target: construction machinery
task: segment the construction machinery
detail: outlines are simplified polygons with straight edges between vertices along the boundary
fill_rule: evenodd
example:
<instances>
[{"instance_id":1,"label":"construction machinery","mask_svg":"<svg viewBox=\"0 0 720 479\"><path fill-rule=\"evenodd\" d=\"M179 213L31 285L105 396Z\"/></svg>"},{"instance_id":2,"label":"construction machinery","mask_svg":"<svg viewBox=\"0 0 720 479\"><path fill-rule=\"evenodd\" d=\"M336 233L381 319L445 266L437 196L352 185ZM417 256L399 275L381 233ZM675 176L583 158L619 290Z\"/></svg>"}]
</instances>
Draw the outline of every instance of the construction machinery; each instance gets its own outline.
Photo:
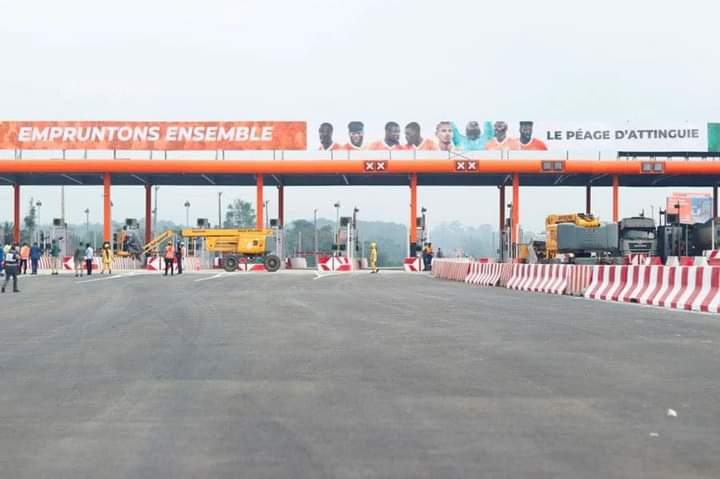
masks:
<instances>
[{"instance_id":1,"label":"construction machinery","mask_svg":"<svg viewBox=\"0 0 720 479\"><path fill-rule=\"evenodd\" d=\"M143 255L159 254L159 246L164 242L170 240L175 236L175 232L171 230L166 230L166 231L157 236L152 240L144 245L143 250Z\"/></svg>"},{"instance_id":2,"label":"construction machinery","mask_svg":"<svg viewBox=\"0 0 720 479\"><path fill-rule=\"evenodd\" d=\"M195 228L191 229L183 229L181 233L184 238L204 238L207 251L222 253L223 266L226 271L231 272L236 270L241 262L263 263L268 272L274 272L279 270L282 264L281 259L276 255L271 253L267 239L273 237L273 229L217 229Z\"/></svg>"},{"instance_id":3,"label":"construction machinery","mask_svg":"<svg viewBox=\"0 0 720 479\"><path fill-rule=\"evenodd\" d=\"M658 249L657 230L654 220L642 216L626 218L617 223L601 224L598 218L590 214L577 213L564 215L549 215L546 219L546 228L545 241L535 241L534 245L538 258L548 261L558 261L561 254L566 255L564 260L579 263L616 262L623 261L626 256L633 254L655 255Z\"/></svg>"},{"instance_id":4,"label":"construction machinery","mask_svg":"<svg viewBox=\"0 0 720 479\"><path fill-rule=\"evenodd\" d=\"M140 255L142 249L139 237L139 227L137 219L127 218L123 227L115 232L113 236L113 249L116 256L138 258Z\"/></svg>"},{"instance_id":5,"label":"construction machinery","mask_svg":"<svg viewBox=\"0 0 720 479\"><path fill-rule=\"evenodd\" d=\"M545 259L554 259L557 255L559 251L558 244L558 224L567 224L572 225L577 228L586 229L594 229L600 227L600 220L591 214L578 213L572 214L550 215L546 217Z\"/></svg>"}]
</instances>

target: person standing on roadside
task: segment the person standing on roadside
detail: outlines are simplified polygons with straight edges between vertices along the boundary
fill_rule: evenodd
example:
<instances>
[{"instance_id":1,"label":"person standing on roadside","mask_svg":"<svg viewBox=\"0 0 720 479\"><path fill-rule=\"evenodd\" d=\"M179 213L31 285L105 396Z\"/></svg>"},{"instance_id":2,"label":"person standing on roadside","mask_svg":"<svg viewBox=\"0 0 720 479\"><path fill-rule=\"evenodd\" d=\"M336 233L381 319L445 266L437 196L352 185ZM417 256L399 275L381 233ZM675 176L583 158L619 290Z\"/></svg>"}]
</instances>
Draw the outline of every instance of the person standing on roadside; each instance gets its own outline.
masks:
<instances>
[{"instance_id":1,"label":"person standing on roadside","mask_svg":"<svg viewBox=\"0 0 720 479\"><path fill-rule=\"evenodd\" d=\"M30 248L27 243L23 243L23 244L20 250L20 263L19 274L27 274L27 267L29 258Z\"/></svg>"},{"instance_id":2,"label":"person standing on roadside","mask_svg":"<svg viewBox=\"0 0 720 479\"><path fill-rule=\"evenodd\" d=\"M31 273L33 275L37 275L39 260L41 256L41 252L37 242L36 241L30 249Z\"/></svg>"},{"instance_id":3,"label":"person standing on roadside","mask_svg":"<svg viewBox=\"0 0 720 479\"><path fill-rule=\"evenodd\" d=\"M433 252L432 243L427 242L427 246L423 257L424 265L424 270L426 271L430 271L431 269L432 262L433 258Z\"/></svg>"},{"instance_id":4,"label":"person standing on roadside","mask_svg":"<svg viewBox=\"0 0 720 479\"><path fill-rule=\"evenodd\" d=\"M83 275L84 263L83 265L84 257L84 251L83 244L79 243L74 252L73 257L73 263L74 267L75 277L82 277Z\"/></svg>"},{"instance_id":5,"label":"person standing on roadside","mask_svg":"<svg viewBox=\"0 0 720 479\"><path fill-rule=\"evenodd\" d=\"M86 270L88 276L92 274L93 261L94 257L94 251L90 243L86 243L85 256L84 255L85 260Z\"/></svg>"},{"instance_id":6,"label":"person standing on roadside","mask_svg":"<svg viewBox=\"0 0 720 479\"><path fill-rule=\"evenodd\" d=\"M13 279L13 292L19 292L17 281L17 276L19 268L20 256L15 245L11 247L11 248L5 256L4 264L5 266L5 280L0 290L0 292L4 293L7 285L11 278Z\"/></svg>"},{"instance_id":7,"label":"person standing on roadside","mask_svg":"<svg viewBox=\"0 0 720 479\"><path fill-rule=\"evenodd\" d=\"M105 270L108 269L108 274L112 274L112 270L113 252L108 241L103 244L102 254L101 252L102 258L102 267L101 274L104 274Z\"/></svg>"},{"instance_id":8,"label":"person standing on roadside","mask_svg":"<svg viewBox=\"0 0 720 479\"><path fill-rule=\"evenodd\" d=\"M184 250L184 246L183 242L178 242L177 248L175 253L175 257L177 262L177 270L178 274L182 274L183 270L183 259L185 251Z\"/></svg>"},{"instance_id":9,"label":"person standing on roadside","mask_svg":"<svg viewBox=\"0 0 720 479\"><path fill-rule=\"evenodd\" d=\"M59 275L58 267L59 269L59 263L60 249L57 239L53 239L51 246L51 275Z\"/></svg>"},{"instance_id":10,"label":"person standing on roadside","mask_svg":"<svg viewBox=\"0 0 720 479\"><path fill-rule=\"evenodd\" d=\"M2 277L4 272L4 264L5 252L4 248L0 248L0 277Z\"/></svg>"},{"instance_id":11,"label":"person standing on roadside","mask_svg":"<svg viewBox=\"0 0 720 479\"><path fill-rule=\"evenodd\" d=\"M168 241L167 246L166 244L164 255L165 267L165 271L164 275L167 276L169 268L172 277L174 274L174 268L173 263L175 254L173 246L172 241Z\"/></svg>"},{"instance_id":12,"label":"person standing on roadside","mask_svg":"<svg viewBox=\"0 0 720 479\"><path fill-rule=\"evenodd\" d=\"M370 256L369 261L372 273L377 273L378 271L377 265L378 257L377 245L374 241L370 245Z\"/></svg>"}]
</instances>

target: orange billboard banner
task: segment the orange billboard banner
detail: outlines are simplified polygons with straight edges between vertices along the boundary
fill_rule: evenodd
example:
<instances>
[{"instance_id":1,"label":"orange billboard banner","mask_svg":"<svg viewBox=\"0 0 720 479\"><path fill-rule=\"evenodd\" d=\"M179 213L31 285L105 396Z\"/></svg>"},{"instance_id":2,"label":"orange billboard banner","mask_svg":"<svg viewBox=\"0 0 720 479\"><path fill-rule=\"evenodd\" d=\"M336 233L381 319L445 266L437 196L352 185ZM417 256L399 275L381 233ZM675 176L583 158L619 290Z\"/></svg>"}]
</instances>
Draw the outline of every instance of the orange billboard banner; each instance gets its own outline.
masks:
<instances>
[{"instance_id":1,"label":"orange billboard banner","mask_svg":"<svg viewBox=\"0 0 720 479\"><path fill-rule=\"evenodd\" d=\"M55 150L260 150L306 150L307 144L306 121L242 121L188 122L132 122L110 121L11 121L0 123L0 149Z\"/></svg>"}]
</instances>

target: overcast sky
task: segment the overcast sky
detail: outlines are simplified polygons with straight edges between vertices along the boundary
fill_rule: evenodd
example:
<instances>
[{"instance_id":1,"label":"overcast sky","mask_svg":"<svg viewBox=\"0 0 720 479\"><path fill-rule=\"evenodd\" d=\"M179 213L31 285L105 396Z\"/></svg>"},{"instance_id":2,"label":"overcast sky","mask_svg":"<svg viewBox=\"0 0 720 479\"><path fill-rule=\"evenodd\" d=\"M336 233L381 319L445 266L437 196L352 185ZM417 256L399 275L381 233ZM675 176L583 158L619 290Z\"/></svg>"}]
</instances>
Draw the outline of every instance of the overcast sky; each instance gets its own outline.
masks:
<instances>
[{"instance_id":1,"label":"overcast sky","mask_svg":"<svg viewBox=\"0 0 720 479\"><path fill-rule=\"evenodd\" d=\"M438 1L156 1L0 1L0 45L3 67L0 76L0 120L219 120L361 118L376 122L392 118L528 118L558 121L720 121L720 40L716 34L720 10L719 2L687 0L683 2L608 0L601 2L515 0L502 2ZM286 192L286 219L310 218L315 207L323 217L335 218L334 202L340 200L347 212L356 204L363 218L407 223L408 188L296 188ZM472 225L497 222L496 188L420 188L418 201L429 209L433 223L456 220ZM567 188L542 190L527 188L521 193L521 222L529 229L541 229L546 214L584 209L584 190ZM183 223L186 199L192 203L190 216L217 218L217 188L160 188L159 216ZM91 209L91 221L101 220L101 189L69 186L66 197L67 221L83 223L85 207ZM118 187L113 189L114 220L144 215L143 188ZM669 190L633 190L621 189L621 216L662 204ZM32 196L43 201L42 221L60 215L59 188L25 187L22 191L23 205ZM594 189L594 211L606 220L610 218L610 189ZM12 218L11 187L0 187L0 222ZM254 200L253 188L224 188L224 197ZM276 215L276 196L268 189L271 217Z\"/></svg>"}]
</instances>

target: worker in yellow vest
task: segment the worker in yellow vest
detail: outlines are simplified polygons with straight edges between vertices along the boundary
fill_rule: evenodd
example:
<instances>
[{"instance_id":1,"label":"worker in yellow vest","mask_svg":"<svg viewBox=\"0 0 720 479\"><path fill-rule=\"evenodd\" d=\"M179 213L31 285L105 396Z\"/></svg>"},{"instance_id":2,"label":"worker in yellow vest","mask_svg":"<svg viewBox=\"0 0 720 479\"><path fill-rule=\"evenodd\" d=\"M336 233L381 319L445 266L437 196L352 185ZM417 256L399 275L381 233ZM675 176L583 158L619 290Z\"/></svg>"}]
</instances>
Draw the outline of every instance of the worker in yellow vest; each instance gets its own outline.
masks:
<instances>
[{"instance_id":1,"label":"worker in yellow vest","mask_svg":"<svg viewBox=\"0 0 720 479\"><path fill-rule=\"evenodd\" d=\"M102 250L102 267L101 274L104 274L106 269L108 270L108 274L112 274L112 270L111 270L113 258L113 252L110 246L110 242L104 242Z\"/></svg>"},{"instance_id":2,"label":"worker in yellow vest","mask_svg":"<svg viewBox=\"0 0 720 479\"><path fill-rule=\"evenodd\" d=\"M375 242L370 243L370 256L369 260L372 274L373 273L377 273L378 271L377 265L378 255L377 246Z\"/></svg>"}]
</instances>

